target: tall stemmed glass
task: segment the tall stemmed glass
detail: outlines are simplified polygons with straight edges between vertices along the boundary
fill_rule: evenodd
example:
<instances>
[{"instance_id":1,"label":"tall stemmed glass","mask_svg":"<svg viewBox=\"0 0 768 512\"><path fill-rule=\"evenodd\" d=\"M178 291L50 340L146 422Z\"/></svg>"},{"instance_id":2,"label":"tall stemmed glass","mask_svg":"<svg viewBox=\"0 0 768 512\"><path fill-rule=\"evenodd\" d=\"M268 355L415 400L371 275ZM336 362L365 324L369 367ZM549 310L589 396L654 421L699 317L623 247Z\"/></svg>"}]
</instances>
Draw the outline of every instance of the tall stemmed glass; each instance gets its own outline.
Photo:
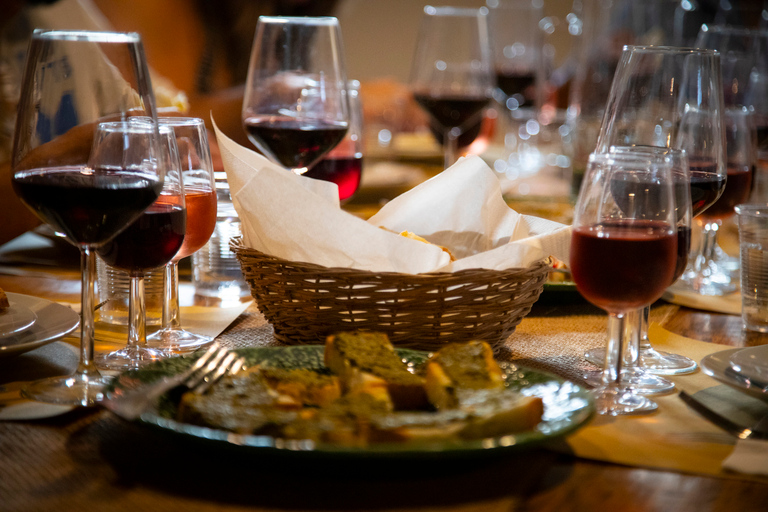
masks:
<instances>
[{"instance_id":1,"label":"tall stemmed glass","mask_svg":"<svg viewBox=\"0 0 768 512\"><path fill-rule=\"evenodd\" d=\"M184 188L184 194L186 209L186 230L181 248L165 267L164 278L164 294L162 320L162 328L147 338L148 344L152 347L168 351L190 351L212 343L212 338L187 331L182 328L180 317L178 264L180 260L193 254L206 244L215 228L217 215L217 201L214 174L206 130L203 120L198 118L172 117L160 117L159 121L161 128L166 127L172 130L178 149Z\"/></svg>"},{"instance_id":2,"label":"tall stemmed glass","mask_svg":"<svg viewBox=\"0 0 768 512\"><path fill-rule=\"evenodd\" d=\"M654 402L638 394L621 380L624 353L628 344L626 337L626 314L658 299L672 280L677 258L677 236L674 186L669 159L651 154L627 152L591 154L575 209L570 254L572 275L578 289L585 298L608 313L608 337L602 383L595 391L597 412L606 415L617 415L651 411L658 407Z\"/></svg>"},{"instance_id":3,"label":"tall stemmed glass","mask_svg":"<svg viewBox=\"0 0 768 512\"><path fill-rule=\"evenodd\" d=\"M73 375L38 381L23 389L24 396L44 402L88 406L102 399L105 382L94 364L94 297L95 251L109 241L141 214L158 196L162 187L165 169L157 162L158 138L156 121L152 122L145 157L139 165L108 168L93 167L89 164L94 133L99 122L106 119L123 120L134 114L144 115L156 120L156 111L140 37L136 34L71 31L38 31L32 34L18 109L12 158L13 188L26 205L55 230L80 249L82 273L81 292L80 359L77 370Z\"/></svg>"},{"instance_id":4,"label":"tall stemmed glass","mask_svg":"<svg viewBox=\"0 0 768 512\"><path fill-rule=\"evenodd\" d=\"M347 83L340 27L335 17L273 17L261 16L258 21L250 60L242 112L242 121L249 138L258 150L277 163L298 174L303 174L344 138L349 125L349 110L346 89Z\"/></svg>"},{"instance_id":5,"label":"tall stemmed glass","mask_svg":"<svg viewBox=\"0 0 768 512\"><path fill-rule=\"evenodd\" d=\"M489 42L488 13L487 8L473 9L425 6L411 70L410 85L416 102L428 113L433 130L442 136L445 168L451 166L456 161L459 137L480 126L484 110L491 100L495 86Z\"/></svg>"},{"instance_id":6,"label":"tall stemmed glass","mask_svg":"<svg viewBox=\"0 0 768 512\"><path fill-rule=\"evenodd\" d=\"M126 272L130 276L128 322L128 338L126 347L98 356L96 365L111 370L120 370L137 368L147 363L170 356L170 352L148 346L146 336L146 310L144 298L144 278L146 272L167 265L181 248L186 229L186 213L184 191L177 146L173 130L166 126L160 126L160 144L159 159L166 172L161 194L136 220L111 240L97 249L97 253L107 265ZM121 159L120 153L109 151L110 138L133 139L130 145L126 144L126 149L142 148L141 140L147 140L148 126L143 118L137 122L101 123L98 133L104 133L104 141L109 149L97 151L98 160L105 163Z\"/></svg>"},{"instance_id":7,"label":"tall stemmed glass","mask_svg":"<svg viewBox=\"0 0 768 512\"><path fill-rule=\"evenodd\" d=\"M597 142L597 152L608 152L612 146L644 146L685 150L688 159L690 183L691 215L695 217L715 202L724 189L726 174L723 123L724 113L719 54L713 50L689 48L642 46L625 46L615 75ZM650 372L664 374L690 373L697 368L696 362L683 356L657 351L650 344L647 334L648 311L644 311L634 324L639 331L640 344L637 365ZM602 364L599 349L587 351L586 358L596 364Z\"/></svg>"}]
</instances>

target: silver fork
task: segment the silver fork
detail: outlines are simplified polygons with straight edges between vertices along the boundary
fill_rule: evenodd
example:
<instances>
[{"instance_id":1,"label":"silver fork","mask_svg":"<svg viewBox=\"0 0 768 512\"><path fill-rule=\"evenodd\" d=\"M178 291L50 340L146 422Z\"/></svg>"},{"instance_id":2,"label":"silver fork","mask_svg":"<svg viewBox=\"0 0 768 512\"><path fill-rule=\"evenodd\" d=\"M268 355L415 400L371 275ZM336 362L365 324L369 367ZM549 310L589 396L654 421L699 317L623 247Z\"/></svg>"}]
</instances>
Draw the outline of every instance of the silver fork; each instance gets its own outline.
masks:
<instances>
[{"instance_id":1,"label":"silver fork","mask_svg":"<svg viewBox=\"0 0 768 512\"><path fill-rule=\"evenodd\" d=\"M239 372L243 367L245 359L215 342L207 351L196 360L192 366L183 372L171 377L166 377L148 385L142 386L119 393L102 402L103 406L124 419L133 420L137 418L151 406L162 395L178 388L181 392L190 390L195 393L204 393L223 376L228 373L233 375Z\"/></svg>"}]
</instances>

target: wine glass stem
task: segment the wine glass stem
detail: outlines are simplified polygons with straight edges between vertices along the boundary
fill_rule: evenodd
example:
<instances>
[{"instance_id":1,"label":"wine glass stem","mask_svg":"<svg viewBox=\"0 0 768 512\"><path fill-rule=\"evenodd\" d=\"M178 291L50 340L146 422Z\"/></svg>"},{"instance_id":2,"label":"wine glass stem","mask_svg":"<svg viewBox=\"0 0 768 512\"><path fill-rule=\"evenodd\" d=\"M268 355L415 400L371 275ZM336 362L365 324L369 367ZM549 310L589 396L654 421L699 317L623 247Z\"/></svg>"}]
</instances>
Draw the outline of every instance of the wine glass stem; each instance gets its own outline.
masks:
<instances>
[{"instance_id":1,"label":"wine glass stem","mask_svg":"<svg viewBox=\"0 0 768 512\"><path fill-rule=\"evenodd\" d=\"M163 329L170 329L175 330L180 329L181 325L180 318L179 291L178 263L173 261L165 266L164 277L164 289L165 295L163 303Z\"/></svg>"},{"instance_id":2,"label":"wine glass stem","mask_svg":"<svg viewBox=\"0 0 768 512\"><path fill-rule=\"evenodd\" d=\"M651 345L648 336L648 330L650 311L650 305L643 307L639 313L638 326L639 331L638 342L638 350L641 352L651 349Z\"/></svg>"},{"instance_id":3,"label":"wine glass stem","mask_svg":"<svg viewBox=\"0 0 768 512\"><path fill-rule=\"evenodd\" d=\"M96 273L96 263L95 254L90 247L86 246L81 250L81 323L80 358L77 370L77 373L82 375L87 374L97 376L100 374L93 362L94 352L94 285Z\"/></svg>"},{"instance_id":4,"label":"wine glass stem","mask_svg":"<svg viewBox=\"0 0 768 512\"><path fill-rule=\"evenodd\" d=\"M623 360L627 342L626 329L626 315L623 313L610 313L608 320L608 343L606 347L606 354L602 380L603 385L607 388L617 389L621 388L620 381L621 371L624 364Z\"/></svg>"},{"instance_id":5,"label":"wine glass stem","mask_svg":"<svg viewBox=\"0 0 768 512\"><path fill-rule=\"evenodd\" d=\"M458 151L458 135L454 135L453 129L449 129L445 131L444 140L444 167L446 169L455 163Z\"/></svg>"},{"instance_id":6,"label":"wine glass stem","mask_svg":"<svg viewBox=\"0 0 768 512\"><path fill-rule=\"evenodd\" d=\"M128 346L133 348L146 344L146 311L144 297L144 278L143 274L132 275L130 279L129 302L129 323Z\"/></svg>"},{"instance_id":7,"label":"wine glass stem","mask_svg":"<svg viewBox=\"0 0 768 512\"><path fill-rule=\"evenodd\" d=\"M714 257L715 251L717 244L717 234L720 227L719 221L713 221L704 223L701 235L701 239L698 252L697 253L694 267L697 273L701 273L702 270L706 271Z\"/></svg>"}]
</instances>

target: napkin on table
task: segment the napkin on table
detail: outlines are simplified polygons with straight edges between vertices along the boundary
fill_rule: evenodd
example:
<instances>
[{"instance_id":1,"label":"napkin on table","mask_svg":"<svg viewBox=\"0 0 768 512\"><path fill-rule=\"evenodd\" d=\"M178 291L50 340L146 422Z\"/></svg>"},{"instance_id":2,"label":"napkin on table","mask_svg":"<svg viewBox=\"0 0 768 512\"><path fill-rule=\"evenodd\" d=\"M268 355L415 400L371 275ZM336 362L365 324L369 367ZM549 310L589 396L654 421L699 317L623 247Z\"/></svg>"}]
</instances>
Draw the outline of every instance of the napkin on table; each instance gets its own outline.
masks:
<instances>
[{"instance_id":1,"label":"napkin on table","mask_svg":"<svg viewBox=\"0 0 768 512\"><path fill-rule=\"evenodd\" d=\"M367 222L340 209L336 184L296 175L281 168L257 153L235 143L215 127L216 133L235 206L242 223L244 245L285 260L307 262L330 267L341 267L380 272L397 272L413 274L428 272L450 272L468 268L503 269L529 266L538 260L551 255L567 262L571 227L544 219L518 214L504 202L498 180L492 170L478 157L464 158L437 176L417 186L388 203ZM432 245L398 235L402 231L409 231L428 239ZM439 246L447 247L457 258L454 262Z\"/></svg>"}]
</instances>

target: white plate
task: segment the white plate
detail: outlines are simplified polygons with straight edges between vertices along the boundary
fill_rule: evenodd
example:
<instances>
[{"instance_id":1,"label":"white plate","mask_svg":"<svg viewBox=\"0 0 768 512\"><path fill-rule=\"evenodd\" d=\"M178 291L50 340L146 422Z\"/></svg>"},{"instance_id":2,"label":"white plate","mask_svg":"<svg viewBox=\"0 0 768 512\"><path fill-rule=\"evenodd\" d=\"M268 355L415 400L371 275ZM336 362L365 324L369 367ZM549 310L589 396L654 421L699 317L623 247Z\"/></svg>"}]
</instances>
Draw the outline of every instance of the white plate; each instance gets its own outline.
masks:
<instances>
[{"instance_id":1,"label":"white plate","mask_svg":"<svg viewBox=\"0 0 768 512\"><path fill-rule=\"evenodd\" d=\"M763 387L768 386L768 345L763 345L759 346L740 349L730 357L730 361L732 369L743 376L751 380L760 382Z\"/></svg>"},{"instance_id":2,"label":"white plate","mask_svg":"<svg viewBox=\"0 0 768 512\"><path fill-rule=\"evenodd\" d=\"M0 338L4 338L9 336L16 335L31 327L35 322L37 318L36 314L28 307L21 304L15 300L9 299L10 307L0 313Z\"/></svg>"},{"instance_id":3,"label":"white plate","mask_svg":"<svg viewBox=\"0 0 768 512\"><path fill-rule=\"evenodd\" d=\"M0 339L0 358L16 355L39 347L56 340L72 332L79 325L79 314L67 307L44 299L26 295L13 293L7 293L9 301L20 306L29 308L37 317L37 321L28 329L20 333Z\"/></svg>"},{"instance_id":4,"label":"white plate","mask_svg":"<svg viewBox=\"0 0 768 512\"><path fill-rule=\"evenodd\" d=\"M702 359L700 365L703 372L719 381L736 389L760 399L768 401L768 388L758 386L748 378L735 371L731 366L731 357L738 352L745 349L739 348L735 348L714 353L707 356Z\"/></svg>"}]
</instances>

